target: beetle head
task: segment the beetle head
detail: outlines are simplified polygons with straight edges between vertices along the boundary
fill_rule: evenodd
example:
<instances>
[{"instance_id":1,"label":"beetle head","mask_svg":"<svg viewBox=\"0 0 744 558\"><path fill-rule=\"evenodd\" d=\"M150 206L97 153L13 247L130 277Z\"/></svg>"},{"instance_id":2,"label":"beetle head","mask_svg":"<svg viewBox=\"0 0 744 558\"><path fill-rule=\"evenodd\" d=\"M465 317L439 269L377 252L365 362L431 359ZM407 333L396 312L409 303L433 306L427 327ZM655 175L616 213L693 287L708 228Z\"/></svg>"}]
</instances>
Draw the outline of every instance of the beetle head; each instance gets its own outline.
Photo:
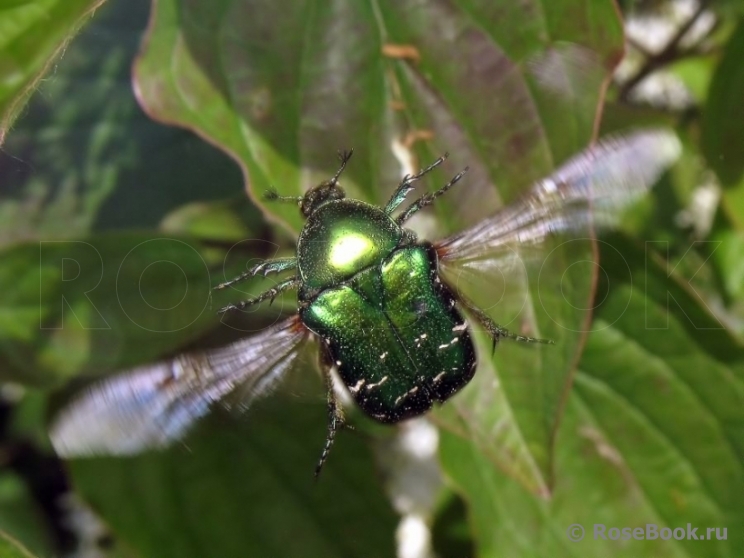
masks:
<instances>
[{"instance_id":1,"label":"beetle head","mask_svg":"<svg viewBox=\"0 0 744 558\"><path fill-rule=\"evenodd\" d=\"M326 203L333 200L343 199L346 195L343 189L339 186L335 177L333 179L323 182L307 191L300 203L300 210L305 217L309 217L317 208Z\"/></svg>"},{"instance_id":2,"label":"beetle head","mask_svg":"<svg viewBox=\"0 0 744 558\"><path fill-rule=\"evenodd\" d=\"M338 184L338 179L346 166L353 153L353 149L346 151L340 151L338 155L340 162L340 167L332 178L310 189L302 198L300 204L300 208L303 215L307 217L315 211L319 207L327 202L345 198L346 195L344 191Z\"/></svg>"}]
</instances>

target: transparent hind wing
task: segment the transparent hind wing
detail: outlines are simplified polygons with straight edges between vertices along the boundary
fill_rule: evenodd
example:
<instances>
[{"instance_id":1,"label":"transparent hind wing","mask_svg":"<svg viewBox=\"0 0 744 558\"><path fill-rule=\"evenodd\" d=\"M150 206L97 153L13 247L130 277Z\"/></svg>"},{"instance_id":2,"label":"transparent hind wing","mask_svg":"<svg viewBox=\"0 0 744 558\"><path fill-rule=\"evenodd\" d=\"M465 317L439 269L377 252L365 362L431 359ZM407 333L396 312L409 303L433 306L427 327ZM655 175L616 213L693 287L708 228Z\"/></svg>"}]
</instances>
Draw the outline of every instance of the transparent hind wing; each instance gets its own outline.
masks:
<instances>
[{"instance_id":1,"label":"transparent hind wing","mask_svg":"<svg viewBox=\"0 0 744 558\"><path fill-rule=\"evenodd\" d=\"M309 335L296 315L253 336L214 350L180 355L172 359L137 368L93 385L60 413L50 428L50 438L57 453L63 457L102 455L130 455L144 450L163 447L183 436L190 426L209 411L212 405L234 391L239 392L242 406L247 406L253 401L271 392L286 375L297 357L300 348Z\"/></svg>"},{"instance_id":2,"label":"transparent hind wing","mask_svg":"<svg viewBox=\"0 0 744 558\"><path fill-rule=\"evenodd\" d=\"M606 139L567 162L550 176L538 182L524 195L489 218L472 227L436 243L437 249L443 263L456 260L461 264L471 260L493 265L495 260L511 261L520 254L556 234L586 231L592 228L607 228L615 224L623 208L642 195L677 158L682 150L679 141L670 131L652 130Z\"/></svg>"}]
</instances>

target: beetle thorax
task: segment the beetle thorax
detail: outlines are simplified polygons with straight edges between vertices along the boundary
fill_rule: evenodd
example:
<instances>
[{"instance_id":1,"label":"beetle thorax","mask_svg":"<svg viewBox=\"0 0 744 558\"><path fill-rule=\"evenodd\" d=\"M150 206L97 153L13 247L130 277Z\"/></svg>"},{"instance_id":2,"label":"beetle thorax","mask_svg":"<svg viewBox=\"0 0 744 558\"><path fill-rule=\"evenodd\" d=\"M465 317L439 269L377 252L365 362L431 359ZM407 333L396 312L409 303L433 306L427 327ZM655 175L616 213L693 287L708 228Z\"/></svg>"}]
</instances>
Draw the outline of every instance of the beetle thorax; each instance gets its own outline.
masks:
<instances>
[{"instance_id":1,"label":"beetle thorax","mask_svg":"<svg viewBox=\"0 0 744 558\"><path fill-rule=\"evenodd\" d=\"M300 234L297 246L298 269L303 283L303 291L315 291L336 285L350 278L360 271L379 263L397 247L402 235L402 230L386 213L379 208L357 200L344 199L331 201L324 204L311 214Z\"/></svg>"}]
</instances>

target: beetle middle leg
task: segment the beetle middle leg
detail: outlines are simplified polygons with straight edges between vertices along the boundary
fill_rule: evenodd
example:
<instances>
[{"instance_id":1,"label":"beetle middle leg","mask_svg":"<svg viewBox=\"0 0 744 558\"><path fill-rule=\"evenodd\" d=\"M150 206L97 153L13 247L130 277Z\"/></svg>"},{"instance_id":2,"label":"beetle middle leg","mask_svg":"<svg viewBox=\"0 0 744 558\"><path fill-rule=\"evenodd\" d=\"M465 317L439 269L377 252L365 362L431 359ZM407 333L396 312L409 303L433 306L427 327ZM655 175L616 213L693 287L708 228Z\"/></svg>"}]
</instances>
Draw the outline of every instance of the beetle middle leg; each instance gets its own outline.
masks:
<instances>
[{"instance_id":1,"label":"beetle middle leg","mask_svg":"<svg viewBox=\"0 0 744 558\"><path fill-rule=\"evenodd\" d=\"M267 299L273 300L281 293L287 290L298 287L302 280L297 276L293 276L279 283L273 287L255 297L235 304L231 304L222 308L217 312L221 314L233 310L241 310L251 305L259 303Z\"/></svg>"},{"instance_id":2,"label":"beetle middle leg","mask_svg":"<svg viewBox=\"0 0 744 558\"><path fill-rule=\"evenodd\" d=\"M314 477L318 477L327 459L334 442L338 430L346 425L342 410L338 403L334 389L333 380L330 366L325 364L321 364L325 377L327 389L327 399L328 427L326 441L322 453L315 470Z\"/></svg>"},{"instance_id":3,"label":"beetle middle leg","mask_svg":"<svg viewBox=\"0 0 744 558\"><path fill-rule=\"evenodd\" d=\"M507 329L502 327L497 324L483 311L469 301L460 296L457 301L464 306L476 319L484 328L492 339L493 345L491 349L495 351L496 346L501 338L508 338L519 342L549 344L556 344L553 340L523 336L512 333Z\"/></svg>"},{"instance_id":4,"label":"beetle middle leg","mask_svg":"<svg viewBox=\"0 0 744 558\"><path fill-rule=\"evenodd\" d=\"M270 273L276 273L297 268L297 259L294 257L287 258L281 258L266 260L254 266L232 279L217 285L213 290L220 290L254 276L260 273L265 277Z\"/></svg>"}]
</instances>

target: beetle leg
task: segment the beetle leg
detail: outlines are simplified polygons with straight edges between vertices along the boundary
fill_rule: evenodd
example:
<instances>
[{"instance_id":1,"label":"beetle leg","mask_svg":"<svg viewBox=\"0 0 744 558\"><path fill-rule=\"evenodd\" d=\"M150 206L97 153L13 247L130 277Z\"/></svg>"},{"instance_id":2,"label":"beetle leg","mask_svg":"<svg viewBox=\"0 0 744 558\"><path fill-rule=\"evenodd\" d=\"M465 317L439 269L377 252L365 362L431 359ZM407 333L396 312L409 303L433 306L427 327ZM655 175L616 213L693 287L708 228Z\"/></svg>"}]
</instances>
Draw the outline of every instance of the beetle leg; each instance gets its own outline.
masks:
<instances>
[{"instance_id":1,"label":"beetle leg","mask_svg":"<svg viewBox=\"0 0 744 558\"><path fill-rule=\"evenodd\" d=\"M402 225L411 217L420 210L425 207L432 204L437 198L445 193L461 179L468 170L467 166L465 169L453 177L450 181L437 191L426 194L414 202L400 215L396 218L396 222L398 225Z\"/></svg>"},{"instance_id":2,"label":"beetle leg","mask_svg":"<svg viewBox=\"0 0 744 558\"><path fill-rule=\"evenodd\" d=\"M389 215L399 207L406 197L414 188L413 183L438 166L448 157L448 153L446 153L430 165L414 175L406 175L398 186L385 207L384 211Z\"/></svg>"},{"instance_id":3,"label":"beetle leg","mask_svg":"<svg viewBox=\"0 0 744 558\"><path fill-rule=\"evenodd\" d=\"M261 273L264 277L271 273L276 273L287 270L297 268L297 258L291 257L289 258L279 258L264 261L254 266L245 272L230 280L217 285L213 290L220 290Z\"/></svg>"},{"instance_id":4,"label":"beetle leg","mask_svg":"<svg viewBox=\"0 0 744 558\"><path fill-rule=\"evenodd\" d=\"M233 310L241 310L251 305L259 303L269 298L272 302L282 292L289 289L298 287L301 282L300 278L297 276L293 276L277 284L277 285L253 298L235 304L231 304L222 308L217 312L221 314Z\"/></svg>"},{"instance_id":5,"label":"beetle leg","mask_svg":"<svg viewBox=\"0 0 744 558\"><path fill-rule=\"evenodd\" d=\"M492 339L493 343L492 350L495 351L496 346L501 338L508 338L520 342L550 344L556 344L553 340L529 337L514 334L497 324L479 308L474 304L459 295L458 300L476 319L484 328L488 333Z\"/></svg>"},{"instance_id":6,"label":"beetle leg","mask_svg":"<svg viewBox=\"0 0 744 558\"><path fill-rule=\"evenodd\" d=\"M327 459L334 441L338 429L345 426L345 422L342 410L337 401L333 385L333 380L330 367L324 366L324 374L326 378L327 390L328 429L325 444L322 453L315 470L314 476L317 479Z\"/></svg>"}]
</instances>

